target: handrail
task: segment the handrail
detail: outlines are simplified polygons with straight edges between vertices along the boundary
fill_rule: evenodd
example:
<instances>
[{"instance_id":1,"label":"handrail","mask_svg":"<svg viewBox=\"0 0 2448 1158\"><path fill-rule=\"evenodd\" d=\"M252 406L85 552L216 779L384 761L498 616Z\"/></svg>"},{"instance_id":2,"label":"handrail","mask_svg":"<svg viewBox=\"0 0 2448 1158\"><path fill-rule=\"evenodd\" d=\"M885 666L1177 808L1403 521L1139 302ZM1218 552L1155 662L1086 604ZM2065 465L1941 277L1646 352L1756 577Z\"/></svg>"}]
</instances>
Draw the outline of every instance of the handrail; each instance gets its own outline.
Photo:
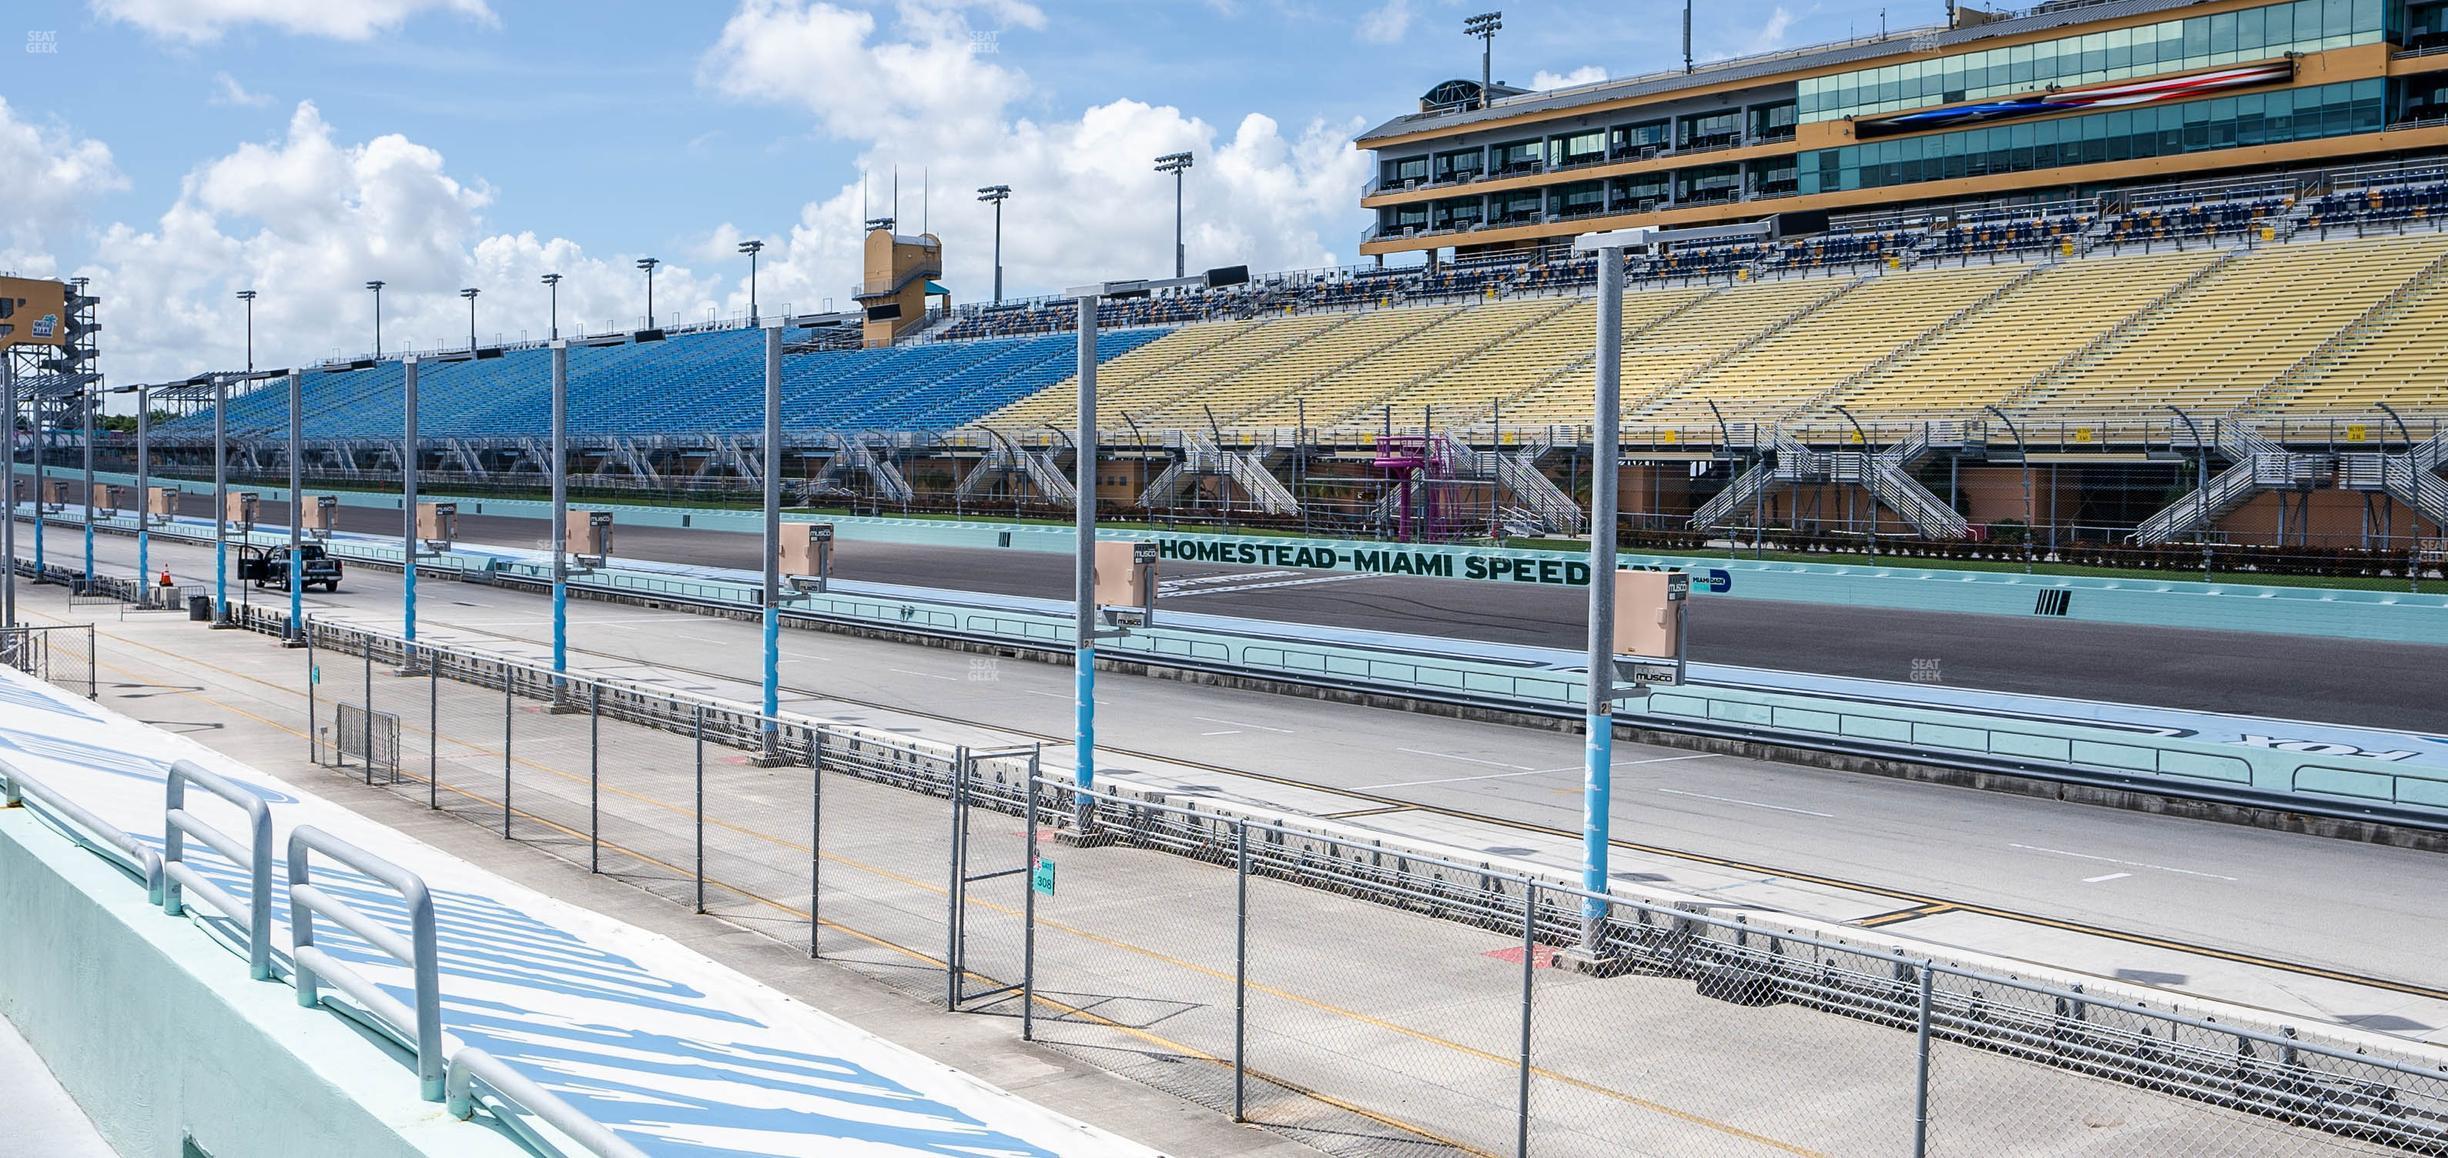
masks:
<instances>
[{"instance_id":1,"label":"handrail","mask_svg":"<svg viewBox=\"0 0 2448 1158\"><path fill-rule=\"evenodd\" d=\"M162 857L155 850L142 844L119 827L108 823L5 762L0 760L0 807L13 808L24 807L26 799L33 798L45 808L72 821L82 833L70 833L71 838L92 849L93 845L83 834L90 834L134 863L127 866L143 878L149 902L159 904L162 898L164 883Z\"/></svg>"},{"instance_id":2,"label":"handrail","mask_svg":"<svg viewBox=\"0 0 2448 1158\"><path fill-rule=\"evenodd\" d=\"M341 989L400 1032L412 1034L421 1096L426 1101L444 1100L445 1069L435 917L430 891L419 876L312 825L294 828L288 842L288 871L294 977L299 1005L312 1009L322 1004L318 984L326 982ZM405 902L411 933L407 939L311 883L310 853L317 851L394 889ZM319 914L349 930L408 967L413 975L414 1006L407 1006L315 944L314 917Z\"/></svg>"},{"instance_id":3,"label":"handrail","mask_svg":"<svg viewBox=\"0 0 2448 1158\"><path fill-rule=\"evenodd\" d=\"M497 1097L548 1123L600 1158L645 1158L641 1150L483 1050L465 1046L451 1056L447 1077L445 1103L449 1113L465 1122L475 1113L479 1081ZM550 1147L550 1143L514 1117L503 1114L502 1122L537 1147Z\"/></svg>"},{"instance_id":4,"label":"handrail","mask_svg":"<svg viewBox=\"0 0 2448 1158\"><path fill-rule=\"evenodd\" d=\"M184 889L194 889L202 898L234 920L244 915L248 928L250 976L257 980L271 980L271 899L272 828L268 805L261 799L189 760L174 761L165 777L165 793L162 910L173 918L184 914ZM249 897L244 905L185 862L184 838L190 834L221 853L250 875ZM249 839L245 844L198 819L184 808L186 784L192 782L248 813Z\"/></svg>"}]
</instances>

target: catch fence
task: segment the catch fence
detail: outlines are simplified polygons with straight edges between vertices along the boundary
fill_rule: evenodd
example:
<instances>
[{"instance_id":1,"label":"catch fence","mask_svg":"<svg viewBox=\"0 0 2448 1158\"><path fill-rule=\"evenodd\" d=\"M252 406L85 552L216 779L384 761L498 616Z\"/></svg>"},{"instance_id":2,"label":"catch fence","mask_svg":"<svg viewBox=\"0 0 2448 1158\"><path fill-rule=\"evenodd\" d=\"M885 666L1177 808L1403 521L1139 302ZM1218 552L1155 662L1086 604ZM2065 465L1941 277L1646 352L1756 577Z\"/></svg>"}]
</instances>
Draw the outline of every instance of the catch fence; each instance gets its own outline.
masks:
<instances>
[{"instance_id":1,"label":"catch fence","mask_svg":"<svg viewBox=\"0 0 2448 1158\"><path fill-rule=\"evenodd\" d=\"M1561 880L1358 836L1323 821L1239 810L1230 801L1079 789L1044 773L1035 747L988 750L756 712L724 701L325 623L304 631L316 758L365 760L337 721L397 718L397 774L364 772L371 783L951 1008L1014 1017L1023 1036L1335 1154L1984 1154L2017 1151L2448 1154L2448 1074L2410 1044L2401 1057L2325 1043L2319 1028L2267 1032L1895 950L1891 941L1738 906L1586 894ZM278 616L247 611L240 625L280 635ZM1083 799L1092 824L1071 826Z\"/></svg>"}]
</instances>

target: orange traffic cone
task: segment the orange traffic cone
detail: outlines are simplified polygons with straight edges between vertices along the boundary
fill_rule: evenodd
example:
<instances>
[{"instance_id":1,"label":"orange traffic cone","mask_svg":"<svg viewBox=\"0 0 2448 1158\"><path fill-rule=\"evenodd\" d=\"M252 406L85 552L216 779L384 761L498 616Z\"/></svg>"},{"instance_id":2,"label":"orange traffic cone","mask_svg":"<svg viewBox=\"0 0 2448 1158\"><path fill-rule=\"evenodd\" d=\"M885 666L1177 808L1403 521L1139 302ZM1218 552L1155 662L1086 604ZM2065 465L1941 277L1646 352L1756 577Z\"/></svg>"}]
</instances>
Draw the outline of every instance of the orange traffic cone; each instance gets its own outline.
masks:
<instances>
[{"instance_id":1,"label":"orange traffic cone","mask_svg":"<svg viewBox=\"0 0 2448 1158\"><path fill-rule=\"evenodd\" d=\"M159 579L159 586L165 588L169 588L175 585L170 571L165 567Z\"/></svg>"}]
</instances>

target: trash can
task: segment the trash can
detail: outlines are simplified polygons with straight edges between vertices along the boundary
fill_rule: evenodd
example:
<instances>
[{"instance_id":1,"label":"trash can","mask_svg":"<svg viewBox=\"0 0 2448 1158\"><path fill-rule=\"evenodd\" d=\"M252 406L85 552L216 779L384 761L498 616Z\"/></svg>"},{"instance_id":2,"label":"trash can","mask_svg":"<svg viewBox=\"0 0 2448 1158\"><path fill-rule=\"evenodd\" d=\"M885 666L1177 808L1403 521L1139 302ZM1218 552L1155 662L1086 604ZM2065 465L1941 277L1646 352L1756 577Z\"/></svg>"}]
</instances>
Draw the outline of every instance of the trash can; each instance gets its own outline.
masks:
<instances>
[{"instance_id":1,"label":"trash can","mask_svg":"<svg viewBox=\"0 0 2448 1158\"><path fill-rule=\"evenodd\" d=\"M211 622L213 617L212 599L209 595L197 594L188 597L188 613L191 621L200 622Z\"/></svg>"}]
</instances>

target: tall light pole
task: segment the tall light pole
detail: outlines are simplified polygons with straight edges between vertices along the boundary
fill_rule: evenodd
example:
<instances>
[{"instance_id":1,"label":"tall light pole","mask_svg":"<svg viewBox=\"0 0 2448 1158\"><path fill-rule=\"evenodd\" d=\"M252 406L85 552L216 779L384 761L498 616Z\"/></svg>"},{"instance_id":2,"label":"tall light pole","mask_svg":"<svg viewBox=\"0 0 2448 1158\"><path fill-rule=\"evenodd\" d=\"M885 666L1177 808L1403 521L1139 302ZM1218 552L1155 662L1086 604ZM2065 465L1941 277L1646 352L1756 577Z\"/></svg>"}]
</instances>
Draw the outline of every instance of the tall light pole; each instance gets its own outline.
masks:
<instances>
[{"instance_id":1,"label":"tall light pole","mask_svg":"<svg viewBox=\"0 0 2448 1158\"><path fill-rule=\"evenodd\" d=\"M289 541L287 582L290 599L287 639L292 646L302 645L306 639L303 623L302 594L302 429L302 371L294 368L288 372L288 489Z\"/></svg>"},{"instance_id":2,"label":"tall light pole","mask_svg":"<svg viewBox=\"0 0 2448 1158\"><path fill-rule=\"evenodd\" d=\"M254 368L252 353L252 313L253 303L258 295L256 290L249 289L236 292L235 297L244 303L245 313L246 369L251 375Z\"/></svg>"},{"instance_id":3,"label":"tall light pole","mask_svg":"<svg viewBox=\"0 0 2448 1158\"><path fill-rule=\"evenodd\" d=\"M472 356L478 347L476 319L476 301L480 293L479 288L469 287L461 290L458 295L468 302L469 330L469 340L468 349Z\"/></svg>"},{"instance_id":4,"label":"tall light pole","mask_svg":"<svg viewBox=\"0 0 2448 1158\"><path fill-rule=\"evenodd\" d=\"M1077 416L1074 446L1075 524L1075 784L1076 828L1084 836L1089 831L1094 783L1095 709L1095 645L1097 637L1097 608L1095 596L1095 487L1097 328L1101 292L1082 292L1077 295Z\"/></svg>"},{"instance_id":5,"label":"tall light pole","mask_svg":"<svg viewBox=\"0 0 2448 1158\"><path fill-rule=\"evenodd\" d=\"M1198 285L1214 289L1247 281L1246 267L1211 270L1198 277L1178 277L1169 281L1108 282L1067 290L1064 296L1077 302L1077 418L1073 437L1075 502L1074 614L1075 624L1075 821L1083 835L1091 825L1095 734L1095 644L1100 635L1095 591L1097 403L1097 329L1099 304L1106 297L1141 297L1157 290Z\"/></svg>"},{"instance_id":6,"label":"tall light pole","mask_svg":"<svg viewBox=\"0 0 2448 1158\"><path fill-rule=\"evenodd\" d=\"M781 525L780 518L781 420L783 329L778 323L764 328L764 364L763 533L764 543L762 585L762 756L771 761L778 753L779 667L779 625Z\"/></svg>"},{"instance_id":7,"label":"tall light pole","mask_svg":"<svg viewBox=\"0 0 2448 1158\"><path fill-rule=\"evenodd\" d=\"M95 436L95 416L99 400L99 382L80 390L79 397L82 413L82 463L84 506L83 531L83 585L90 591L95 573L94 550L94 505L95 485L93 451Z\"/></svg>"},{"instance_id":8,"label":"tall light pole","mask_svg":"<svg viewBox=\"0 0 2448 1158\"><path fill-rule=\"evenodd\" d=\"M221 375L214 375L214 423L215 557L216 561L214 607L214 625L225 625L229 622L227 593L228 571L227 544L228 514L228 493L226 439L227 378Z\"/></svg>"},{"instance_id":9,"label":"tall light pole","mask_svg":"<svg viewBox=\"0 0 2448 1158\"><path fill-rule=\"evenodd\" d=\"M0 579L0 625L14 627L17 622L16 610L15 527L17 520L16 494L17 486L16 448L18 407L14 351L0 346L0 392L6 395L8 415L6 426L8 441L6 466L8 505L7 518L0 521L0 555L6 555L7 572L4 579ZM39 495L37 496L36 521L38 536L40 523Z\"/></svg>"},{"instance_id":10,"label":"tall light pole","mask_svg":"<svg viewBox=\"0 0 2448 1158\"><path fill-rule=\"evenodd\" d=\"M381 280L370 280L365 283L365 288L372 292L374 303L374 357L379 358L381 354L381 316L380 299L381 291L387 283Z\"/></svg>"},{"instance_id":11,"label":"tall light pole","mask_svg":"<svg viewBox=\"0 0 2448 1158\"><path fill-rule=\"evenodd\" d=\"M1176 179L1176 233L1174 277L1179 278L1185 276L1186 252L1183 242L1183 172L1194 166L1193 152L1183 151L1159 156L1155 159L1155 172L1173 174Z\"/></svg>"},{"instance_id":12,"label":"tall light pole","mask_svg":"<svg viewBox=\"0 0 2448 1158\"><path fill-rule=\"evenodd\" d=\"M746 254L751 258L751 305L749 315L752 324L759 322L760 318L757 291L757 256L765 246L765 241L752 239L738 243L737 251Z\"/></svg>"},{"instance_id":13,"label":"tall light pole","mask_svg":"<svg viewBox=\"0 0 2448 1158\"><path fill-rule=\"evenodd\" d=\"M402 454L403 637L404 641L403 667L412 670L417 667L414 645L417 628L417 558L419 542L418 471L420 452L419 409L419 360L413 355L403 359L404 383L404 404Z\"/></svg>"},{"instance_id":14,"label":"tall light pole","mask_svg":"<svg viewBox=\"0 0 2448 1158\"><path fill-rule=\"evenodd\" d=\"M1482 39L1483 45L1481 108L1487 108L1489 101L1489 90L1492 85L1492 41L1495 33L1501 29L1501 11L1492 11L1465 18L1464 23L1465 35Z\"/></svg>"},{"instance_id":15,"label":"tall light pole","mask_svg":"<svg viewBox=\"0 0 2448 1158\"><path fill-rule=\"evenodd\" d=\"M1595 952L1605 911L1605 903L1594 898L1608 893L1611 816L1612 730L1615 685L1613 660L1618 476L1620 467L1619 370L1622 330L1624 251L1620 244L1599 247L1594 400L1587 648L1588 678L1585 698L1584 893L1583 948Z\"/></svg>"},{"instance_id":16,"label":"tall light pole","mask_svg":"<svg viewBox=\"0 0 2448 1158\"><path fill-rule=\"evenodd\" d=\"M1010 186L999 184L978 188L978 200L989 203L993 206L994 220L993 245L993 302L999 305L1003 299L1003 264L1001 260L1001 214L1002 204L1010 194Z\"/></svg>"},{"instance_id":17,"label":"tall light pole","mask_svg":"<svg viewBox=\"0 0 2448 1158\"><path fill-rule=\"evenodd\" d=\"M550 339L558 340L557 314L557 288L564 276L558 273L548 273L541 276L542 284L548 286L550 318Z\"/></svg>"},{"instance_id":18,"label":"tall light pole","mask_svg":"<svg viewBox=\"0 0 2448 1158\"><path fill-rule=\"evenodd\" d=\"M655 269L660 263L659 259L652 257L636 259L635 266L646 273L646 329L654 329L653 283Z\"/></svg>"},{"instance_id":19,"label":"tall light pole","mask_svg":"<svg viewBox=\"0 0 2448 1158\"><path fill-rule=\"evenodd\" d=\"M568 347L566 342L555 339L551 345L551 425L550 450L552 519L551 536L553 551L552 578L552 667L556 675L567 671L567 509L565 436L568 371Z\"/></svg>"},{"instance_id":20,"label":"tall light pole","mask_svg":"<svg viewBox=\"0 0 2448 1158\"><path fill-rule=\"evenodd\" d=\"M153 603L146 593L151 587L149 564L150 486L149 440L150 434L150 385L140 384L132 388L136 391L138 448L137 453L137 558L138 597L135 601L139 607L149 607Z\"/></svg>"}]
</instances>

